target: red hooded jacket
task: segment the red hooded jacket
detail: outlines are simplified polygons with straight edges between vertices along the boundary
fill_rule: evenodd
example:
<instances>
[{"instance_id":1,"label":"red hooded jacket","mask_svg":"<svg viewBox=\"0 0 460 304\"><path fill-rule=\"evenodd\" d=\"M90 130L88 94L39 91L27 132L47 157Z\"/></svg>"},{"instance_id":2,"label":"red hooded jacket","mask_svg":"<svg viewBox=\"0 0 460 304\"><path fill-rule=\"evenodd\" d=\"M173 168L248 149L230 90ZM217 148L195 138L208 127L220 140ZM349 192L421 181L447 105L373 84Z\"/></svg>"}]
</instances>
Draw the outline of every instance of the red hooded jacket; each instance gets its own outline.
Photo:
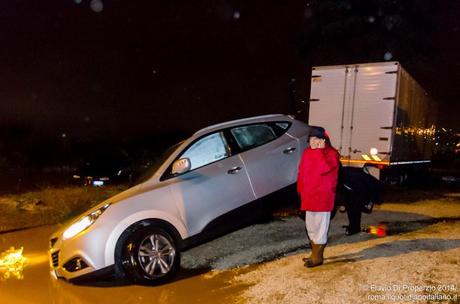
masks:
<instances>
[{"instance_id":1,"label":"red hooded jacket","mask_svg":"<svg viewBox=\"0 0 460 304\"><path fill-rule=\"evenodd\" d=\"M301 197L301 210L321 212L333 211L338 176L339 164L339 154L333 147L327 146L322 149L315 149L307 148L303 153L299 166L297 185L297 190Z\"/></svg>"}]
</instances>

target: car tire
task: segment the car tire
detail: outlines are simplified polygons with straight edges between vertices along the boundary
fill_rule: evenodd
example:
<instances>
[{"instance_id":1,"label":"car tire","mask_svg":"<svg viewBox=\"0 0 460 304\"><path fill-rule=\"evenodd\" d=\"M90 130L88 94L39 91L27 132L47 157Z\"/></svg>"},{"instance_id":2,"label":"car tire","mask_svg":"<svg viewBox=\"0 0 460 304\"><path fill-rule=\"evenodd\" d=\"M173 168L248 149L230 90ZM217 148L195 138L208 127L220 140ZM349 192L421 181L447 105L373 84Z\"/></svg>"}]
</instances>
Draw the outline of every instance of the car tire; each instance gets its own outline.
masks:
<instances>
[{"instance_id":1,"label":"car tire","mask_svg":"<svg viewBox=\"0 0 460 304\"><path fill-rule=\"evenodd\" d=\"M150 285L155 285L164 283L170 280L178 271L180 267L180 253L177 247L177 243L169 232L163 228L154 226L146 226L138 229L129 234L123 244L121 252L121 265L128 279L136 283Z\"/></svg>"}]
</instances>

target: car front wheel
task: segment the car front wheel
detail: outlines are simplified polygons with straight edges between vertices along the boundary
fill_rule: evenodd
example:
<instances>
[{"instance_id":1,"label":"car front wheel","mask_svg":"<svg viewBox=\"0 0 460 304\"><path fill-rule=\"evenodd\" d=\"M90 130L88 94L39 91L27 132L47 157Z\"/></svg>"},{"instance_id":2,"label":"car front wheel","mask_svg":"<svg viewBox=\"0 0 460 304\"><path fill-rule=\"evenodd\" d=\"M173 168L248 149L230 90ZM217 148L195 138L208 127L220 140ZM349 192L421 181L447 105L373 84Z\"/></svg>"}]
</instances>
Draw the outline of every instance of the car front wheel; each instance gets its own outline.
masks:
<instances>
[{"instance_id":1,"label":"car front wheel","mask_svg":"<svg viewBox=\"0 0 460 304\"><path fill-rule=\"evenodd\" d=\"M122 249L121 260L123 269L129 278L136 283L147 284L160 284L166 282L176 274L180 267L180 252L178 251L176 243L171 235L164 228L148 226L134 231L125 241Z\"/></svg>"}]
</instances>

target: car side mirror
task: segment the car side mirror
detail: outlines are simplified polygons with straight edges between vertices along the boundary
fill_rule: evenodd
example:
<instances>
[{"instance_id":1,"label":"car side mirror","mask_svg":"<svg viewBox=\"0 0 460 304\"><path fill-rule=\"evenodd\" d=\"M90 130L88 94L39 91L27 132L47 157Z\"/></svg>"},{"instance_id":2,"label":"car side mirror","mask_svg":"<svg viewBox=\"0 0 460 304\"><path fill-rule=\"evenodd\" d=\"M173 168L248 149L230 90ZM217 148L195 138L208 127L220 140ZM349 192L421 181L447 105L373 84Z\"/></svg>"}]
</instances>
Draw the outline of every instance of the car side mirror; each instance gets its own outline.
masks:
<instances>
[{"instance_id":1,"label":"car side mirror","mask_svg":"<svg viewBox=\"0 0 460 304\"><path fill-rule=\"evenodd\" d=\"M191 168L191 163L189 158L182 158L175 161L174 162L172 168L172 174L181 174L186 172L190 170Z\"/></svg>"}]
</instances>

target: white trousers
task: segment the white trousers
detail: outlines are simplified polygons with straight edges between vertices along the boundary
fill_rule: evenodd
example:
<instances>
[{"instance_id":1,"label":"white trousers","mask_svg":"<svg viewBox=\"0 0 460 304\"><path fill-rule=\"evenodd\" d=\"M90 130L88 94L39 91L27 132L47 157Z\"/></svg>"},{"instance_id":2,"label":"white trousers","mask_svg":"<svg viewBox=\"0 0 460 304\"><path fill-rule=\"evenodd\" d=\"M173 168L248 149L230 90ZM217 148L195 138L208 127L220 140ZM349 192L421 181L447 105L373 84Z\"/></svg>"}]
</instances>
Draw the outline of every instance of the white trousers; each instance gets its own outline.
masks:
<instances>
[{"instance_id":1,"label":"white trousers","mask_svg":"<svg viewBox=\"0 0 460 304\"><path fill-rule=\"evenodd\" d=\"M331 212L316 212L306 211L305 220L308 236L311 241L316 244L326 244L327 242L328 233L330 221Z\"/></svg>"}]
</instances>

